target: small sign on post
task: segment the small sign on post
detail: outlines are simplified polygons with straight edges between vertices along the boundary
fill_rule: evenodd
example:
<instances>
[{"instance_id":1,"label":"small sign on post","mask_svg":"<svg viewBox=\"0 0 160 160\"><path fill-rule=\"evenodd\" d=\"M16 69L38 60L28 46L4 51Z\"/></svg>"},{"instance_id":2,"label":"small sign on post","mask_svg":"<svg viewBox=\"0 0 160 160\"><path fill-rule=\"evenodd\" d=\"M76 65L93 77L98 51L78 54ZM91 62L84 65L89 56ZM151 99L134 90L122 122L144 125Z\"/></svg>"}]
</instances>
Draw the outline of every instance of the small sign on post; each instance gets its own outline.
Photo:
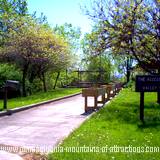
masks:
<instances>
[{"instance_id":1,"label":"small sign on post","mask_svg":"<svg viewBox=\"0 0 160 160\"><path fill-rule=\"evenodd\" d=\"M144 75L146 76L136 76L136 92L160 92L160 76Z\"/></svg>"},{"instance_id":2,"label":"small sign on post","mask_svg":"<svg viewBox=\"0 0 160 160\"><path fill-rule=\"evenodd\" d=\"M160 76L145 75L141 76L137 75L139 76L136 76L136 84L135 88L136 92L140 92L140 120L143 121L144 121L144 92L160 92Z\"/></svg>"}]
</instances>

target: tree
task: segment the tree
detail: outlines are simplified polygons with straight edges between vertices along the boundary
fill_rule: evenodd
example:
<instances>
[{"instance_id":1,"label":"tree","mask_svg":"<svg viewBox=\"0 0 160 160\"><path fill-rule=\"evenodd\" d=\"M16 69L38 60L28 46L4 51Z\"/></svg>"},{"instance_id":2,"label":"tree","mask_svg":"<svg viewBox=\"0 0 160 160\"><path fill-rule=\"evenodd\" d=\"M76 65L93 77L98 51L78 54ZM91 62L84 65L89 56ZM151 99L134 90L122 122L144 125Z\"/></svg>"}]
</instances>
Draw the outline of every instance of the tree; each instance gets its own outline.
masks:
<instances>
[{"instance_id":1,"label":"tree","mask_svg":"<svg viewBox=\"0 0 160 160\"><path fill-rule=\"evenodd\" d=\"M53 30L54 30L55 33L61 36L68 45L68 50L70 53L70 66L67 67L73 68L72 69L76 67L78 60L77 56L78 57L77 53L80 47L80 39L81 33L80 28L75 28L77 27L72 26L72 24L64 23L66 24L60 25L61 26L56 25ZM67 69L70 69L66 67L62 67L62 68L58 70L57 68L57 74L54 86L53 88L55 89L59 78L61 73L61 71L65 71L67 74ZM66 68L66 72L65 70Z\"/></svg>"},{"instance_id":2,"label":"tree","mask_svg":"<svg viewBox=\"0 0 160 160\"><path fill-rule=\"evenodd\" d=\"M15 65L7 64L0 64L0 87L3 87L4 83L5 85L6 80L11 79L15 79L13 80L20 81L21 79L21 74L19 70L17 69Z\"/></svg>"},{"instance_id":3,"label":"tree","mask_svg":"<svg viewBox=\"0 0 160 160\"><path fill-rule=\"evenodd\" d=\"M122 53L129 56L132 58L136 59L139 64L142 68L148 72L153 73L150 69L154 68L158 70L153 74L159 74L160 58L160 29L159 17L160 15L160 3L155 0L150 1L138 0L127 0L118 1L120 0L108 1L104 0L98 1L98 0L94 2L95 6L91 10L95 12L87 11L88 15L95 20L96 23L101 23L101 31L102 39L104 42L106 48L111 48L115 53L122 54Z\"/></svg>"},{"instance_id":4,"label":"tree","mask_svg":"<svg viewBox=\"0 0 160 160\"><path fill-rule=\"evenodd\" d=\"M79 54L80 45L81 31L79 27L75 27L71 24L65 23L65 24L58 26L57 24L54 28L54 32L59 35L62 36L62 37L68 44L70 51L72 55L72 68L73 68L77 65L77 61L80 59L77 58Z\"/></svg>"},{"instance_id":5,"label":"tree","mask_svg":"<svg viewBox=\"0 0 160 160\"><path fill-rule=\"evenodd\" d=\"M56 25L54 28L54 32L59 35L63 37L70 45L69 45L71 50L72 50L73 53L76 53L80 46L79 45L80 38L81 34L80 28L76 27L78 28L75 27L71 24L66 23L60 26Z\"/></svg>"},{"instance_id":6,"label":"tree","mask_svg":"<svg viewBox=\"0 0 160 160\"><path fill-rule=\"evenodd\" d=\"M97 81L104 82L109 82L110 80L112 69L111 59L111 55L102 48L101 48L97 46L101 45L101 42L98 36L99 31L95 26L94 28L90 34L89 33L85 34L84 38L82 39L81 44L83 52L83 61L85 65L84 68L90 71L96 71L87 73L87 79L90 81L99 82ZM98 71L100 72L97 72Z\"/></svg>"},{"instance_id":7,"label":"tree","mask_svg":"<svg viewBox=\"0 0 160 160\"><path fill-rule=\"evenodd\" d=\"M24 16L27 15L28 10L27 5L27 4L26 0L1 0L0 3L0 46L3 45L4 42L6 37L7 37L9 29L12 27L13 27L12 22L15 21L16 18L20 16Z\"/></svg>"},{"instance_id":8,"label":"tree","mask_svg":"<svg viewBox=\"0 0 160 160\"><path fill-rule=\"evenodd\" d=\"M88 72L89 71L94 71L92 72L87 73L87 80L94 82L99 82L106 83L110 82L111 79L112 65L110 60L109 57L104 54L99 56L90 57L87 67Z\"/></svg>"},{"instance_id":9,"label":"tree","mask_svg":"<svg viewBox=\"0 0 160 160\"><path fill-rule=\"evenodd\" d=\"M136 62L135 64L135 62L130 56L122 55L121 56L117 55L113 55L114 59L113 57L114 61L114 64L118 73L122 74L120 75L125 75L126 79L126 83L130 83L129 82L131 78L131 76L134 70Z\"/></svg>"},{"instance_id":10,"label":"tree","mask_svg":"<svg viewBox=\"0 0 160 160\"><path fill-rule=\"evenodd\" d=\"M28 17L21 17L11 25L15 26L11 28L9 32L9 37L7 40L7 42L3 48L2 53L4 53L4 56L7 61L15 63L21 70L23 75L22 77L22 81L23 95L26 96L26 84L25 84L28 73L30 71L29 68L34 66L39 71L35 74L39 74L42 78L44 86L44 90L46 91L45 77L44 75L46 71L50 68L54 70L58 69L67 65L69 60L68 61L69 53L67 47L68 47L64 40L57 35L53 33L53 31L49 28L43 25L39 24L36 23L35 20L30 17L26 16ZM14 28L19 28L16 30L12 29Z\"/></svg>"}]
</instances>

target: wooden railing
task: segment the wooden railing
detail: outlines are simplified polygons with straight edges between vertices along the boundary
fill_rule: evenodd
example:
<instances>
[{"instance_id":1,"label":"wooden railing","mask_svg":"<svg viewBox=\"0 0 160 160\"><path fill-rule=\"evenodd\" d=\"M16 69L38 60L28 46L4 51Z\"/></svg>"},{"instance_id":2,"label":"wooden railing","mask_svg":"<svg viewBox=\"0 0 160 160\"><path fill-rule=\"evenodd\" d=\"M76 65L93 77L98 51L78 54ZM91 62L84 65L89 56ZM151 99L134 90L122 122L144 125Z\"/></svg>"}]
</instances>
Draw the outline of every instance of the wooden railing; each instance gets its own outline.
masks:
<instances>
[{"instance_id":1,"label":"wooden railing","mask_svg":"<svg viewBox=\"0 0 160 160\"><path fill-rule=\"evenodd\" d=\"M102 103L103 105L109 100L110 100L111 96L112 98L117 94L118 94L122 87L122 83L114 83L112 84L102 85L99 87L94 87L82 89L82 95L85 99L85 103L84 107L85 111L86 112L90 110L94 110L98 109L98 103ZM94 99L94 106L88 106L88 97L93 97ZM101 99L103 100L99 101L98 102L98 97L100 96L102 97Z\"/></svg>"}]
</instances>

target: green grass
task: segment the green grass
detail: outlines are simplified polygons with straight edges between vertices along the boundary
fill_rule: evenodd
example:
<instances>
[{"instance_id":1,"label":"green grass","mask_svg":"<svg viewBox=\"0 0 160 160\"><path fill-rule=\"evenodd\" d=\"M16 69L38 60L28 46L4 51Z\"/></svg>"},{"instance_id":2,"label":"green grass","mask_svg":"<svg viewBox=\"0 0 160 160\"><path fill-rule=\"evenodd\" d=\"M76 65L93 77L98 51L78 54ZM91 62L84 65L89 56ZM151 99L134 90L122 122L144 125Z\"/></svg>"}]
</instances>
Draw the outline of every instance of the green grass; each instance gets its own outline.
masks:
<instances>
[{"instance_id":1,"label":"green grass","mask_svg":"<svg viewBox=\"0 0 160 160\"><path fill-rule=\"evenodd\" d=\"M114 98L111 102L85 122L64 141L60 147L63 147L64 150L68 147L82 147L86 146L94 147L103 147L107 146L103 154L98 148L96 148L97 152L84 153L79 153L77 152L73 153L69 153L66 151L60 150L63 152L55 152L49 155L49 160L159 160L160 152L156 153L151 152L147 152L143 153L143 150L138 149L146 149L147 146L152 147L160 147L160 105L156 104L156 93L145 93L145 124L141 123L139 119L139 93L134 92L129 89L123 89L120 93L116 98ZM130 146L132 149L136 149L133 147L138 147L136 153L126 153L120 151L114 152L113 148L109 148L116 146L126 147ZM137 152L142 152L138 154Z\"/></svg>"},{"instance_id":2,"label":"green grass","mask_svg":"<svg viewBox=\"0 0 160 160\"><path fill-rule=\"evenodd\" d=\"M51 91L45 92L47 93L41 92L37 93L33 95L26 97L21 97L12 99L8 99L7 105L8 107L8 109L17 108L15 107L20 107L36 103L46 101L48 100L62 97L73 94L78 93L82 90L81 89L75 88L70 88L72 89L67 88L65 89L58 89ZM0 109L4 108L3 107L3 102L4 101L0 100Z\"/></svg>"}]
</instances>

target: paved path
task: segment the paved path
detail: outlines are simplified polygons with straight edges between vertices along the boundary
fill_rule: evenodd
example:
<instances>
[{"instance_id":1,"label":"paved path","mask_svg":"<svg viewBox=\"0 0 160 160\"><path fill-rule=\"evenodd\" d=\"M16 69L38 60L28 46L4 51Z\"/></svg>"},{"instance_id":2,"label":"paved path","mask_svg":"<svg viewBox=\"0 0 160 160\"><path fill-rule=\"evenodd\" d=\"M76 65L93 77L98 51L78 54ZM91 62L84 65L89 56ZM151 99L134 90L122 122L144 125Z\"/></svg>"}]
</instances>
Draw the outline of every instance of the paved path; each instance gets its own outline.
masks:
<instances>
[{"instance_id":1,"label":"paved path","mask_svg":"<svg viewBox=\"0 0 160 160\"><path fill-rule=\"evenodd\" d=\"M0 117L0 144L14 146L29 147L34 148L36 147L42 151L51 151L53 147L54 147L66 137L70 134L72 130L79 126L85 119L90 116L84 114L84 101L83 96L79 95L73 97L51 103L27 110L22 112L16 113L10 116Z\"/></svg>"},{"instance_id":2,"label":"paved path","mask_svg":"<svg viewBox=\"0 0 160 160\"><path fill-rule=\"evenodd\" d=\"M6 152L7 151L0 151L0 160L23 160L21 157L15 154Z\"/></svg>"}]
</instances>

